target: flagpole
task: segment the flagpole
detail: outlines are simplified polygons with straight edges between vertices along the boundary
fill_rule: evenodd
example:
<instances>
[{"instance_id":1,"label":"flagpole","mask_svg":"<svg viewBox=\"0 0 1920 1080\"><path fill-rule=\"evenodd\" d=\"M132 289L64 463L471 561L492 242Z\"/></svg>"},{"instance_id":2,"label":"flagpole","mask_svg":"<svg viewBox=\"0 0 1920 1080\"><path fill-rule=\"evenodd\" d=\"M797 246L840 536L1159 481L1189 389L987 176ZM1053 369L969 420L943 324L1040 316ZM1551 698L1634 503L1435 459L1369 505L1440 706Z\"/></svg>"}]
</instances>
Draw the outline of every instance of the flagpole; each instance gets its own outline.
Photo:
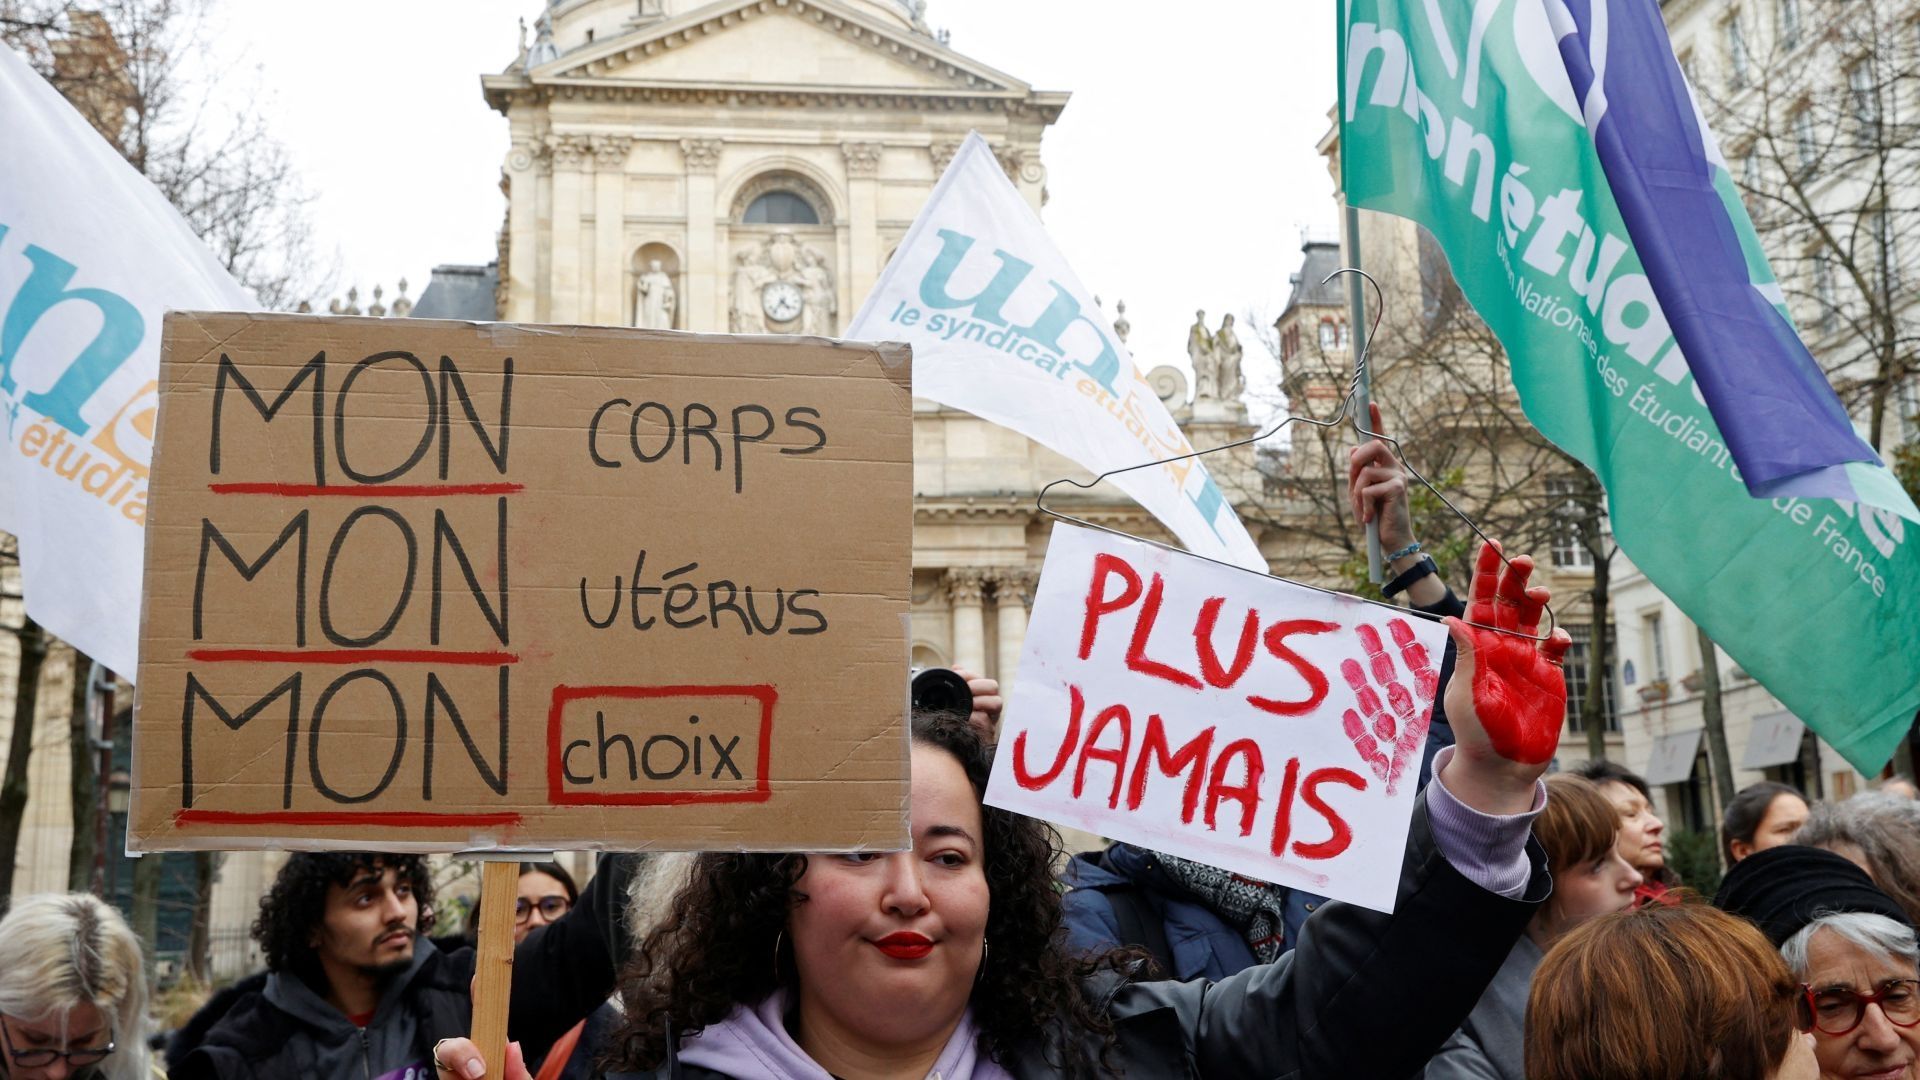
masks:
<instances>
[{"instance_id":1,"label":"flagpole","mask_svg":"<svg viewBox=\"0 0 1920 1080\"><path fill-rule=\"evenodd\" d=\"M1359 274L1347 274L1346 278L1349 286L1349 340L1353 356L1357 358L1365 355L1367 347L1367 324L1363 287L1365 279ZM1386 582L1377 518L1366 523L1366 540L1370 581L1377 585ZM1370 428L1370 371L1365 367L1360 367L1356 381L1353 404L1357 424L1361 429ZM1361 269L1358 209L1348 203L1345 209L1347 248L1346 266L1356 270Z\"/></svg>"}]
</instances>

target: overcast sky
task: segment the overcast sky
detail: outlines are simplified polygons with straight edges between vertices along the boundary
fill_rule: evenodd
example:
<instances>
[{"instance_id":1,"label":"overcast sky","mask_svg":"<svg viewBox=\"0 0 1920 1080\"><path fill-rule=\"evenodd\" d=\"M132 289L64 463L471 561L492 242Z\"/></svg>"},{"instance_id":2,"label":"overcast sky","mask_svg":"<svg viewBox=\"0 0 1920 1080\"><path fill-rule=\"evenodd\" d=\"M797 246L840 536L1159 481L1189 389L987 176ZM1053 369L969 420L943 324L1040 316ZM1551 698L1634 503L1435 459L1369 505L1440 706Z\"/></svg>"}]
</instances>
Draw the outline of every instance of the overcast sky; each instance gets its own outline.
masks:
<instances>
[{"instance_id":1,"label":"overcast sky","mask_svg":"<svg viewBox=\"0 0 1920 1080\"><path fill-rule=\"evenodd\" d=\"M1080 276L1108 304L1127 301L1133 350L1143 369L1184 360L1186 333L1198 308L1215 327L1224 312L1277 314L1298 261L1301 227L1330 232L1337 223L1330 177L1314 149L1334 99L1333 4L1295 0L1208 0L1180 5L1144 0L931 0L928 21L951 31L953 48L1043 89L1072 91L1073 99L1042 144L1051 197L1043 219ZM336 295L357 282L364 302L371 285L407 278L416 298L435 264L488 262L505 205L496 183L506 146L506 120L483 103L478 77L501 69L515 56L518 18L538 15L542 0L340 0L320 6L225 0L208 28L208 58L226 72L220 91L268 112L316 196L312 214L321 251L337 259ZM1261 350L1249 334L1243 337L1250 369ZM1247 372L1256 390L1272 375L1265 367Z\"/></svg>"}]
</instances>

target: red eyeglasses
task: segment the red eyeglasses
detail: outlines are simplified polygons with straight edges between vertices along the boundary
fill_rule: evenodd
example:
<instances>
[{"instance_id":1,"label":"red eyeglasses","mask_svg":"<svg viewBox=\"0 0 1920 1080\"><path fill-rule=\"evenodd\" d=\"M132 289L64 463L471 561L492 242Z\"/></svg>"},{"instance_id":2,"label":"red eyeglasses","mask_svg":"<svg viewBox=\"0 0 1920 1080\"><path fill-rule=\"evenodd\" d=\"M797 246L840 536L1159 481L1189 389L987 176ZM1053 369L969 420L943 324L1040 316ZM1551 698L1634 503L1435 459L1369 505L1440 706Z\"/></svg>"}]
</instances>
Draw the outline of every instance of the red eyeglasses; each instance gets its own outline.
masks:
<instances>
[{"instance_id":1,"label":"red eyeglasses","mask_svg":"<svg viewBox=\"0 0 1920 1080\"><path fill-rule=\"evenodd\" d=\"M1882 983L1875 991L1864 993L1843 987L1816 989L1803 983L1801 996L1796 1000L1796 1023L1801 1031L1816 1031L1833 1036L1847 1035L1863 1022L1868 1005L1877 1003L1890 1023L1905 1028L1920 1024L1920 979L1897 979Z\"/></svg>"}]
</instances>

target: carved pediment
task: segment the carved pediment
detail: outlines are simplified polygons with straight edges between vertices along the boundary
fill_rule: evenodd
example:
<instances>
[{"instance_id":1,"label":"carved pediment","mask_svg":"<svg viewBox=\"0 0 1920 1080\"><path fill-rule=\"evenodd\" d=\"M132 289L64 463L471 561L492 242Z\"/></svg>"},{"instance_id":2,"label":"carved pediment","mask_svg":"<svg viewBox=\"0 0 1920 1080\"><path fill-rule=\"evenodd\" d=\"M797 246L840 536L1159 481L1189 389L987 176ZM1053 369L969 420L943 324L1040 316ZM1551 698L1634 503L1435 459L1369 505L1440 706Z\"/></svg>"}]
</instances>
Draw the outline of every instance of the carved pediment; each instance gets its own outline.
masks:
<instances>
[{"instance_id":1,"label":"carved pediment","mask_svg":"<svg viewBox=\"0 0 1920 1080\"><path fill-rule=\"evenodd\" d=\"M1019 80L967 58L923 36L871 17L836 0L721 0L688 13L561 56L529 73L534 83L585 80L648 86L839 89L860 91L1027 96L1032 88Z\"/></svg>"}]
</instances>

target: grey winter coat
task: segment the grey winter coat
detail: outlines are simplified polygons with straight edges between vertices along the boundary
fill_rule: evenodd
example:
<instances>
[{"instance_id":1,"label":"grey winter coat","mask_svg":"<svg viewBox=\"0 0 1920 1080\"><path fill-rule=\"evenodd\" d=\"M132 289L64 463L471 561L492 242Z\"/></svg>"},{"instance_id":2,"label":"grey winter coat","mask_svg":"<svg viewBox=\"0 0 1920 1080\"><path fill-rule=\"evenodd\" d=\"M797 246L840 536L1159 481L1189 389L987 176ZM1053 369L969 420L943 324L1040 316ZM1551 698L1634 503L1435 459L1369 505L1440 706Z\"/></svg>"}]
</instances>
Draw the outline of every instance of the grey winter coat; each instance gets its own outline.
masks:
<instances>
[{"instance_id":1,"label":"grey winter coat","mask_svg":"<svg viewBox=\"0 0 1920 1080\"><path fill-rule=\"evenodd\" d=\"M1544 955L1534 940L1522 935L1460 1029L1451 1036L1426 1070L1424 1080L1524 1080L1524 1038L1525 1016L1532 978Z\"/></svg>"}]
</instances>

